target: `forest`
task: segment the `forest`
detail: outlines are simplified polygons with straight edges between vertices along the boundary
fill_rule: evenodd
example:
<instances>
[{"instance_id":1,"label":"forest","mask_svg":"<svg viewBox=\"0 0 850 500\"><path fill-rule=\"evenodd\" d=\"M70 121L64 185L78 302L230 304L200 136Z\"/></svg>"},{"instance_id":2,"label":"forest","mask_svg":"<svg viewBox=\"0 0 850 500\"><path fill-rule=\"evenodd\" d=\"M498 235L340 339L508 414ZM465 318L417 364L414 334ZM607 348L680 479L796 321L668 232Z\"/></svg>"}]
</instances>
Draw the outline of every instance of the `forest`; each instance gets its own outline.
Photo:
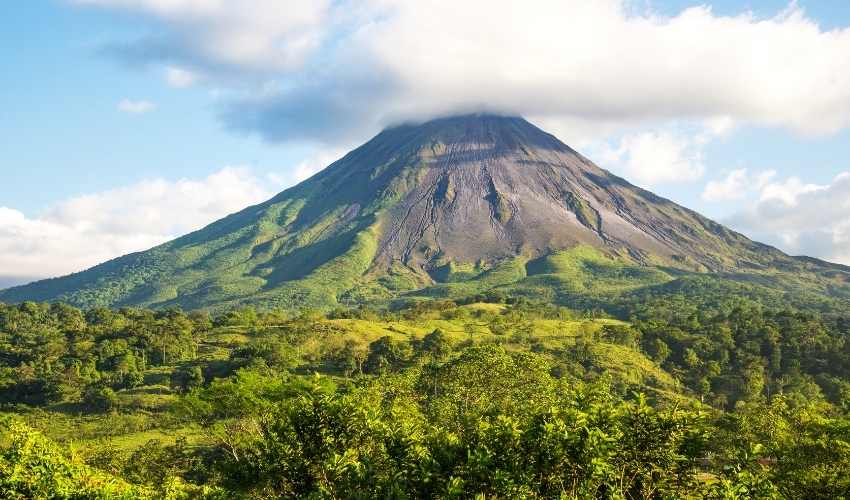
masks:
<instances>
[{"instance_id":1,"label":"forest","mask_svg":"<svg viewBox=\"0 0 850 500\"><path fill-rule=\"evenodd\" d=\"M704 293L697 301L685 290L659 297L647 296L619 308L615 317L601 309L579 310L493 293L452 300L420 300L381 310L363 307L293 313L247 307L213 315L201 311L80 308L34 302L0 306L0 490L4 498L365 498L848 498L850 486L850 317L839 312L781 308L758 301Z\"/></svg>"}]
</instances>

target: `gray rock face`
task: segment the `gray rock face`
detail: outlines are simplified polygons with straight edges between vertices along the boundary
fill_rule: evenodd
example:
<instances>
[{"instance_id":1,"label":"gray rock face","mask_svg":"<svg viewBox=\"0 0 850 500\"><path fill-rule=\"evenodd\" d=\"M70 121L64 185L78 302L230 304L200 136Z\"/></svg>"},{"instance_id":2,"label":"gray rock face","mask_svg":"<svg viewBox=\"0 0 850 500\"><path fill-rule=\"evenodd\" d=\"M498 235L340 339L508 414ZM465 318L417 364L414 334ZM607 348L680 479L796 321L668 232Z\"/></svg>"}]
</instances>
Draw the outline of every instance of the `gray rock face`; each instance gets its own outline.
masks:
<instances>
[{"instance_id":1,"label":"gray rock face","mask_svg":"<svg viewBox=\"0 0 850 500\"><path fill-rule=\"evenodd\" d=\"M412 155L420 166L418 181L388 213L388 226L382 235L378 259L383 262L399 261L416 268L425 268L437 261L495 261L517 255L537 256L583 243L642 260L654 256L678 265L716 270L733 268L742 261L760 260L773 250L755 243L695 213L634 186L600 168L554 137L520 118L476 115L443 119L410 128L415 133ZM379 142L409 127L386 131L373 140Z\"/></svg>"}]
</instances>

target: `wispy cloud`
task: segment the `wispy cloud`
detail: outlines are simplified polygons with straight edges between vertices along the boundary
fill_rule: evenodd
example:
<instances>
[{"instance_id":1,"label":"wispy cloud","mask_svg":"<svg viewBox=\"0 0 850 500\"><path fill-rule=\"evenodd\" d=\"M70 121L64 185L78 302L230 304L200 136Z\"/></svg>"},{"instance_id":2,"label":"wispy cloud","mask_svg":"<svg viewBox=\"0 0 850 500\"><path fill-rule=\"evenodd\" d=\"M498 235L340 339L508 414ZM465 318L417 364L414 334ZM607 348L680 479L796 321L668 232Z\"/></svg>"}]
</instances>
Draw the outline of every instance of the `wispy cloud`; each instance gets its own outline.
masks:
<instances>
[{"instance_id":1,"label":"wispy cloud","mask_svg":"<svg viewBox=\"0 0 850 500\"><path fill-rule=\"evenodd\" d=\"M154 110L156 106L153 102L146 100L135 100L123 99L118 103L117 107L119 111L130 114L143 114Z\"/></svg>"},{"instance_id":2,"label":"wispy cloud","mask_svg":"<svg viewBox=\"0 0 850 500\"><path fill-rule=\"evenodd\" d=\"M187 88L192 86L198 82L200 78L198 74L189 70L180 67L172 66L168 66L165 70L165 77L168 84L173 87L178 88Z\"/></svg>"}]
</instances>

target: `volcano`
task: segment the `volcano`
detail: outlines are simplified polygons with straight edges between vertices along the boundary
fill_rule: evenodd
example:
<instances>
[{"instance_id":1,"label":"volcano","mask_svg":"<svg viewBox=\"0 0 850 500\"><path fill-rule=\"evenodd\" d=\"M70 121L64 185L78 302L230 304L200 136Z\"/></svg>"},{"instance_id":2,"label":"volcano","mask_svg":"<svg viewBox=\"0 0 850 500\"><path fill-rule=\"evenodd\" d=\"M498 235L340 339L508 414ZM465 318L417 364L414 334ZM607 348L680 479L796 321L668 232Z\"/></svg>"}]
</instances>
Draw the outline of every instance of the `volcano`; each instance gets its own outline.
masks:
<instances>
[{"instance_id":1,"label":"volcano","mask_svg":"<svg viewBox=\"0 0 850 500\"><path fill-rule=\"evenodd\" d=\"M571 286L564 274L564 259L581 257L582 269L619 269L623 282L650 275L649 284L659 284L682 273L771 277L779 273L810 273L842 284L847 282L848 269L814 260L790 257L603 170L552 135L518 117L476 114L390 127L311 178L258 205L244 209L195 232L145 252L131 254L69 276L46 280L0 292L0 301L63 301L80 306L124 306L216 308L253 304L269 307L325 307L414 296L450 296L525 283L536 275L561 275L560 288ZM547 280L535 280L545 288Z\"/></svg>"}]
</instances>

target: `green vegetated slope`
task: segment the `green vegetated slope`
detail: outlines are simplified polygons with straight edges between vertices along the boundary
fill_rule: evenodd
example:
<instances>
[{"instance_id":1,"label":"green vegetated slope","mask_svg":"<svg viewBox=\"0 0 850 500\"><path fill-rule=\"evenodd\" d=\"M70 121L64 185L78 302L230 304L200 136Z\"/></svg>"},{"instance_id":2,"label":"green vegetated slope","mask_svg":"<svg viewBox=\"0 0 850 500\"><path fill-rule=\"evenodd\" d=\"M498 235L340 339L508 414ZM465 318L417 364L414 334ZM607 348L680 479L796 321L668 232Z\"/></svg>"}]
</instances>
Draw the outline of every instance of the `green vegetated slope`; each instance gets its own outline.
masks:
<instances>
[{"instance_id":1,"label":"green vegetated slope","mask_svg":"<svg viewBox=\"0 0 850 500\"><path fill-rule=\"evenodd\" d=\"M262 204L247 208L198 231L148 251L122 257L80 273L2 292L2 300L11 302L23 299L58 300L89 307L134 305L164 307L176 305L190 309L214 305L224 309L245 301L268 306L308 307L334 305L341 292L355 287L372 263L376 251L381 212L413 174L397 162L405 158L404 151L393 151L391 157L381 150L381 144L371 144L354 151L322 173ZM370 170L351 170L367 164Z\"/></svg>"},{"instance_id":2,"label":"green vegetated slope","mask_svg":"<svg viewBox=\"0 0 850 500\"><path fill-rule=\"evenodd\" d=\"M469 277L462 277L456 281L449 276L451 282L428 287L412 295L451 297L461 297L496 290L516 296L527 296L538 300L543 299L565 305L583 298L589 301L595 298L612 300L626 292L645 287L666 283L674 279L671 273L658 268L638 264L622 258L612 257L590 246L579 246L532 260L521 258L503 263L491 269Z\"/></svg>"},{"instance_id":3,"label":"green vegetated slope","mask_svg":"<svg viewBox=\"0 0 850 500\"><path fill-rule=\"evenodd\" d=\"M247 209L207 228L147 252L120 258L88 271L59 280L48 280L37 285L36 298L58 298L70 303L94 306L149 305L164 307L172 305L195 308L216 304L225 307L248 297L258 303L273 305L279 302L286 304L322 305L334 303L337 289L350 287L366 271L375 249L371 217L345 224L342 233L331 238L320 239L330 225L340 225L339 214L331 213L296 233L288 234L282 229L294 223L304 204L294 192L293 198ZM277 268L274 262L280 252L286 252L292 264L285 269Z\"/></svg>"},{"instance_id":4,"label":"green vegetated slope","mask_svg":"<svg viewBox=\"0 0 850 500\"><path fill-rule=\"evenodd\" d=\"M495 290L576 307L600 307L613 311L639 290L658 294L681 279L693 286L700 274L723 286L746 285L751 293L772 299L779 294L793 295L794 301L820 307L824 303L850 299L849 269L811 259L793 258L750 240L687 209L634 186L594 165L557 139L519 118L473 115L389 128L313 177L266 202L248 208L183 237L150 250L122 257L77 274L0 291L0 302L61 301L83 307L142 307L226 310L246 303L266 308L323 308L366 303L378 306L416 298L460 297Z\"/></svg>"},{"instance_id":5,"label":"green vegetated slope","mask_svg":"<svg viewBox=\"0 0 850 500\"><path fill-rule=\"evenodd\" d=\"M612 256L590 246L579 246L535 259L516 258L485 271L448 274L445 281L401 296L402 301L417 298L461 298L476 294L500 297L523 297L580 309L599 309L621 317L636 304L647 300L678 296L689 296L695 304L724 300L734 303L740 297L774 308L792 307L807 310L830 311L847 306L847 286L843 272L837 276L825 275L814 269L799 268L793 272L707 273L688 271L672 267L646 265L621 256Z\"/></svg>"}]
</instances>

